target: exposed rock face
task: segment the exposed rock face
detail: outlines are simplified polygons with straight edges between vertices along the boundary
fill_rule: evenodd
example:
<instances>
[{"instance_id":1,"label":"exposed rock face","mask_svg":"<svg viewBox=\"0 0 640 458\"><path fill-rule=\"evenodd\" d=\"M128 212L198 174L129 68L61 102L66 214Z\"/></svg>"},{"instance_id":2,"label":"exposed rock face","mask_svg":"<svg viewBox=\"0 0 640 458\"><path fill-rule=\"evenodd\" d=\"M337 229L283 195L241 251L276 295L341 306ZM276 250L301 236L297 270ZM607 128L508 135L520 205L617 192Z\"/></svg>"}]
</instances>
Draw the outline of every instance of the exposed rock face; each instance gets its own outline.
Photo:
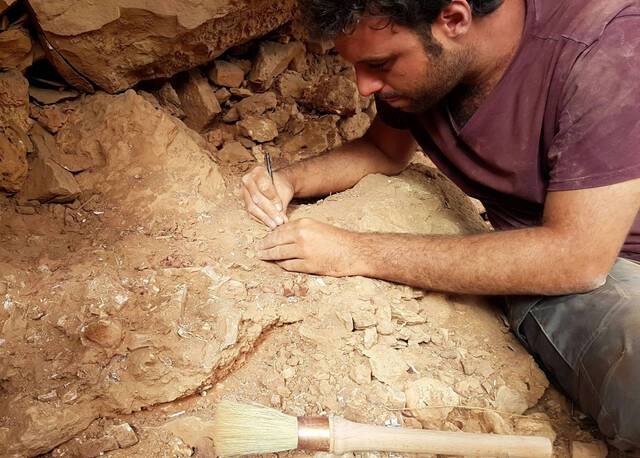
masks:
<instances>
[{"instance_id":1,"label":"exposed rock face","mask_svg":"<svg viewBox=\"0 0 640 458\"><path fill-rule=\"evenodd\" d=\"M52 160L47 158L39 157L32 163L29 176L21 193L20 197L25 200L37 200L43 203L51 201L60 203L73 201L80 193L80 189L72 174L64 169Z\"/></svg>"},{"instance_id":2,"label":"exposed rock face","mask_svg":"<svg viewBox=\"0 0 640 458\"><path fill-rule=\"evenodd\" d=\"M23 70L32 64L32 44L29 32L22 28L18 27L0 33L0 70L7 70L13 68ZM2 2L0 2L1 7Z\"/></svg>"},{"instance_id":3,"label":"exposed rock face","mask_svg":"<svg viewBox=\"0 0 640 458\"><path fill-rule=\"evenodd\" d=\"M109 92L121 91L142 80L169 76L208 62L232 46L240 44L274 29L292 18L295 0L242 0L235 2L219 0L196 0L189 2L174 1L152 2L133 0L106 0L88 3L80 0L28 0L45 39L49 42L61 59L56 65L59 69L67 63L88 81Z\"/></svg>"},{"instance_id":4,"label":"exposed rock face","mask_svg":"<svg viewBox=\"0 0 640 458\"><path fill-rule=\"evenodd\" d=\"M29 129L30 125L29 120L29 107L28 82L18 70L11 70L4 73L0 73L0 126L12 125L25 131Z\"/></svg>"},{"instance_id":5,"label":"exposed rock face","mask_svg":"<svg viewBox=\"0 0 640 458\"><path fill-rule=\"evenodd\" d=\"M26 148L24 144L13 129L7 127L6 129L0 129L0 190L4 190L8 192L16 192L20 190L27 174L28 168L26 157Z\"/></svg>"},{"instance_id":6,"label":"exposed rock face","mask_svg":"<svg viewBox=\"0 0 640 458\"><path fill-rule=\"evenodd\" d=\"M215 94L215 92L206 79L197 68L188 72L184 78L179 78L179 82L176 87L176 91L186 115L185 123L194 130L198 131L202 131L213 122L217 114L221 112L221 108Z\"/></svg>"}]
</instances>

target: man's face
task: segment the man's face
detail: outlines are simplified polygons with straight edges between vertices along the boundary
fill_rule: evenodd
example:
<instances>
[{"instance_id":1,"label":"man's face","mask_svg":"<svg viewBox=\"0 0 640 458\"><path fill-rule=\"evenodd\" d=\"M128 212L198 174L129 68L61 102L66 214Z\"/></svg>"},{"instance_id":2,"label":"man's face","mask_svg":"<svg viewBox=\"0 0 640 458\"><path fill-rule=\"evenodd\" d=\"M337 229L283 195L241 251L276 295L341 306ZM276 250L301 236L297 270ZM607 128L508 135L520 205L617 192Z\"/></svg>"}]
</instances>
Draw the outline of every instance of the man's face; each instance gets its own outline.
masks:
<instances>
[{"instance_id":1,"label":"man's face","mask_svg":"<svg viewBox=\"0 0 640 458\"><path fill-rule=\"evenodd\" d=\"M461 81L468 66L468 55L462 50L443 47L441 52L426 51L424 41L417 33L405 27L389 24L386 18L363 17L353 33L340 35L336 40L336 48L343 58L352 63L356 70L359 92L364 96L375 94L394 108L409 112L422 112L428 110L454 89Z\"/></svg>"}]
</instances>

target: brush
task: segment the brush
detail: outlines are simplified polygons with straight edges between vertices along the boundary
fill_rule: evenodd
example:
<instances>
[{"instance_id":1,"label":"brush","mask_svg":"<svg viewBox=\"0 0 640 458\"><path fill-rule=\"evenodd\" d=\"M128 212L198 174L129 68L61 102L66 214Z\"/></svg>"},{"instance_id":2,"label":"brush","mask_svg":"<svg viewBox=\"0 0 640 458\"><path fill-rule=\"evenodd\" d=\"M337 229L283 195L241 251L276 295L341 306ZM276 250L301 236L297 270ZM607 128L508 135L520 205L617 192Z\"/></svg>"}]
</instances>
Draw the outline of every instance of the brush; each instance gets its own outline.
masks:
<instances>
[{"instance_id":1,"label":"brush","mask_svg":"<svg viewBox=\"0 0 640 458\"><path fill-rule=\"evenodd\" d=\"M466 433L383 427L355 423L339 417L293 417L271 408L228 401L223 401L218 405L213 424L213 436L216 453L223 457L253 454L272 453L290 450L316 451L337 454L359 451L395 452L474 456L486 456L521 458L548 458L552 456L552 444L548 438L540 437Z\"/></svg>"}]
</instances>

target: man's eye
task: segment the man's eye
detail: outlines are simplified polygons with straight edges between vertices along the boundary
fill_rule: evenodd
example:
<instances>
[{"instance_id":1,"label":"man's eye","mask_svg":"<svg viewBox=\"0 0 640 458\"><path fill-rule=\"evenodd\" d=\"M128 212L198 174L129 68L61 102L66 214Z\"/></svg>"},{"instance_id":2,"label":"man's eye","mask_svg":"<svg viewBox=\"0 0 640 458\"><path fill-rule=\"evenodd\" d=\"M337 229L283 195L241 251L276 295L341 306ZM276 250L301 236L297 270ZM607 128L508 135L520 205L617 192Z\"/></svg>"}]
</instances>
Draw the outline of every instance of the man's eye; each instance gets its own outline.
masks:
<instances>
[{"instance_id":1,"label":"man's eye","mask_svg":"<svg viewBox=\"0 0 640 458\"><path fill-rule=\"evenodd\" d=\"M376 70L381 70L385 68L389 61L387 60L383 61L377 62L371 62L368 64L371 69Z\"/></svg>"}]
</instances>

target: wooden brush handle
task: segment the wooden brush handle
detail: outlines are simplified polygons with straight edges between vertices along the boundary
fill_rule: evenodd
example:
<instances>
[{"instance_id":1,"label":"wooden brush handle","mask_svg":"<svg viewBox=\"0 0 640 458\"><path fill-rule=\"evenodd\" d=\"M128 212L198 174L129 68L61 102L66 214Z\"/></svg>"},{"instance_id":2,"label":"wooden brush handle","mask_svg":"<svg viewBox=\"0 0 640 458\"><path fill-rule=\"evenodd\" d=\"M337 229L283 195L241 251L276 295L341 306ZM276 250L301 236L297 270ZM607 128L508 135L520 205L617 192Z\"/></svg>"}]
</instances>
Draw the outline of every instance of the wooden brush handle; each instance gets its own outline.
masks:
<instances>
[{"instance_id":1,"label":"wooden brush handle","mask_svg":"<svg viewBox=\"0 0 640 458\"><path fill-rule=\"evenodd\" d=\"M356 423L335 416L331 420L331 453L340 454L357 451L371 451L417 453L427 453L434 454L514 458L550 458L552 454L552 445L550 439L542 437L503 435L437 431L364 425Z\"/></svg>"}]
</instances>

